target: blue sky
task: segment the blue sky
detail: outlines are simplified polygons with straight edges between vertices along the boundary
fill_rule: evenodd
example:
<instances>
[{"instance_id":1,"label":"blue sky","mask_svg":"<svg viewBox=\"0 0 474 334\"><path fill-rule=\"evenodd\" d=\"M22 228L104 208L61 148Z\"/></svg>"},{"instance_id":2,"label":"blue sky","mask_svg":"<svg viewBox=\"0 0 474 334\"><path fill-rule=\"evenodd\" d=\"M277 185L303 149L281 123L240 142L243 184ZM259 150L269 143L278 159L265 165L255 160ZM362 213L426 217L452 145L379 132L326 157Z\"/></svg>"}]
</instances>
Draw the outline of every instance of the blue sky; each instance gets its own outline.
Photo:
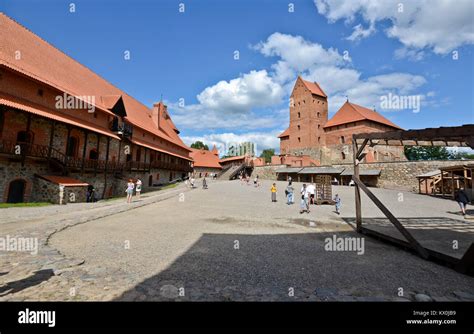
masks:
<instances>
[{"instance_id":1,"label":"blue sky","mask_svg":"<svg viewBox=\"0 0 474 334\"><path fill-rule=\"evenodd\" d=\"M277 135L288 126L288 98L297 73L310 80L318 81L329 96L330 118L348 96L351 101L377 110L403 128L422 128L474 123L473 98L474 88L474 17L472 1L408 1L400 8L400 1L375 1L368 5L363 1L340 2L330 0L274 1L235 1L187 0L175 1L49 0L23 1L3 0L0 9L35 33L148 106L163 97L183 138L188 144L198 139L222 149L230 142L249 140L256 142L260 150L267 147L278 148ZM399 96L420 97L420 109L382 109L380 98L390 93ZM124 59L124 51L130 51L130 60ZM70 3L75 3L75 13L70 12ZM184 4L184 12L180 12L180 2Z\"/></svg>"}]
</instances>

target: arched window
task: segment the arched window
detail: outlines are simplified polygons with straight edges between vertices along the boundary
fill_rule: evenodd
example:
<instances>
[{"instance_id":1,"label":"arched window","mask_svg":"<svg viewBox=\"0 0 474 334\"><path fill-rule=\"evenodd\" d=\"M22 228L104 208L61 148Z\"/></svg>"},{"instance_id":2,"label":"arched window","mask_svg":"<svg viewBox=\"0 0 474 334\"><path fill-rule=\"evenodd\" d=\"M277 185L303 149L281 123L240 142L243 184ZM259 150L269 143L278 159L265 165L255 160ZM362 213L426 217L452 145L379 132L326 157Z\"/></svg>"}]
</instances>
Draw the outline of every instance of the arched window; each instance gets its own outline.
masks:
<instances>
[{"instance_id":1,"label":"arched window","mask_svg":"<svg viewBox=\"0 0 474 334\"><path fill-rule=\"evenodd\" d=\"M343 145L345 142L345 137L343 136L340 137L340 141Z\"/></svg>"},{"instance_id":2,"label":"arched window","mask_svg":"<svg viewBox=\"0 0 474 334\"><path fill-rule=\"evenodd\" d=\"M345 160L346 156L344 152L341 152L342 161L343 160Z\"/></svg>"},{"instance_id":3,"label":"arched window","mask_svg":"<svg viewBox=\"0 0 474 334\"><path fill-rule=\"evenodd\" d=\"M300 130L300 125L297 126L298 130Z\"/></svg>"},{"instance_id":4,"label":"arched window","mask_svg":"<svg viewBox=\"0 0 474 334\"><path fill-rule=\"evenodd\" d=\"M317 112L317 117L320 118L320 112Z\"/></svg>"},{"instance_id":5,"label":"arched window","mask_svg":"<svg viewBox=\"0 0 474 334\"><path fill-rule=\"evenodd\" d=\"M298 138L298 142L301 142L301 138L299 136Z\"/></svg>"},{"instance_id":6,"label":"arched window","mask_svg":"<svg viewBox=\"0 0 474 334\"><path fill-rule=\"evenodd\" d=\"M300 112L297 113L298 118L300 118L301 114L300 116Z\"/></svg>"}]
</instances>

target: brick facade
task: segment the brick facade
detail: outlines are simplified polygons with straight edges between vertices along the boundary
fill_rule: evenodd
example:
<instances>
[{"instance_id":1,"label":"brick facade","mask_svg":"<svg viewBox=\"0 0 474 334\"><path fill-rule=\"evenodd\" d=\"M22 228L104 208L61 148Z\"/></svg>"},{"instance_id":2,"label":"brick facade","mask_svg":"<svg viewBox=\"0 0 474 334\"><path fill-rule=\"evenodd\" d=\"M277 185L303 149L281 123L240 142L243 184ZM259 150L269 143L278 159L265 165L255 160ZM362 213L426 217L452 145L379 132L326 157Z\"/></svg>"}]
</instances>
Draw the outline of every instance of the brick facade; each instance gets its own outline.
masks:
<instances>
[{"instance_id":1,"label":"brick facade","mask_svg":"<svg viewBox=\"0 0 474 334\"><path fill-rule=\"evenodd\" d=\"M362 119L355 109L353 120L347 119L333 126L328 126L328 103L326 95L316 83L311 83L298 76L290 100L290 123L288 129L280 135L280 155L299 156L308 156L324 165L329 165L335 163L343 163L352 161L352 134L359 133L382 132L397 130L396 126L388 122L384 124L384 118L372 111L380 122L369 119ZM395 160L405 160L403 148L397 147L378 146L367 155L367 162ZM352 117L350 112L344 110L346 116ZM341 109L348 108L345 104Z\"/></svg>"}]
</instances>

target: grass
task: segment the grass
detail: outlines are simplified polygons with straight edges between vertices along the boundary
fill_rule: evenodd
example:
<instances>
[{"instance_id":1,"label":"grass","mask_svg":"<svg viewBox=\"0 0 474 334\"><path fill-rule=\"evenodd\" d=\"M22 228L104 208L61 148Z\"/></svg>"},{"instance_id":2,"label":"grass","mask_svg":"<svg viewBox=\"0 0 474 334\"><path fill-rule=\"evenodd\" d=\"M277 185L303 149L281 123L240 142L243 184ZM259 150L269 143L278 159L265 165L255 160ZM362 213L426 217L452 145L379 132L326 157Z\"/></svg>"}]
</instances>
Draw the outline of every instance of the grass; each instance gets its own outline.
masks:
<instances>
[{"instance_id":1,"label":"grass","mask_svg":"<svg viewBox=\"0 0 474 334\"><path fill-rule=\"evenodd\" d=\"M30 203L0 203L0 208L23 207L36 207L52 205L52 203L44 202L32 202Z\"/></svg>"},{"instance_id":2,"label":"grass","mask_svg":"<svg viewBox=\"0 0 474 334\"><path fill-rule=\"evenodd\" d=\"M165 186L159 188L159 190L170 189L177 187L178 184L176 183L172 184L169 184Z\"/></svg>"}]
</instances>

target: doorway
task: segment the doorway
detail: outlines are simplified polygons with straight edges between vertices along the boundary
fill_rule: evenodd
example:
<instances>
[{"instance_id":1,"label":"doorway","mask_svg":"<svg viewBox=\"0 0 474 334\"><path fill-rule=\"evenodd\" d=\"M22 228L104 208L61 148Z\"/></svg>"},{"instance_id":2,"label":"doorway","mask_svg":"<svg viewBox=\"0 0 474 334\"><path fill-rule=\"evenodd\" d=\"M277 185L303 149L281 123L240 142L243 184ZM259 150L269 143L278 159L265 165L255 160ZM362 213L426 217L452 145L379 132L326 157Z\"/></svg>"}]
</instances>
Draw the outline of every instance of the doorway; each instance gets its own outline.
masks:
<instances>
[{"instance_id":1,"label":"doorway","mask_svg":"<svg viewBox=\"0 0 474 334\"><path fill-rule=\"evenodd\" d=\"M21 179L20 179L10 182L8 194L7 203L20 203L24 202L24 196L26 185L26 181Z\"/></svg>"}]
</instances>

